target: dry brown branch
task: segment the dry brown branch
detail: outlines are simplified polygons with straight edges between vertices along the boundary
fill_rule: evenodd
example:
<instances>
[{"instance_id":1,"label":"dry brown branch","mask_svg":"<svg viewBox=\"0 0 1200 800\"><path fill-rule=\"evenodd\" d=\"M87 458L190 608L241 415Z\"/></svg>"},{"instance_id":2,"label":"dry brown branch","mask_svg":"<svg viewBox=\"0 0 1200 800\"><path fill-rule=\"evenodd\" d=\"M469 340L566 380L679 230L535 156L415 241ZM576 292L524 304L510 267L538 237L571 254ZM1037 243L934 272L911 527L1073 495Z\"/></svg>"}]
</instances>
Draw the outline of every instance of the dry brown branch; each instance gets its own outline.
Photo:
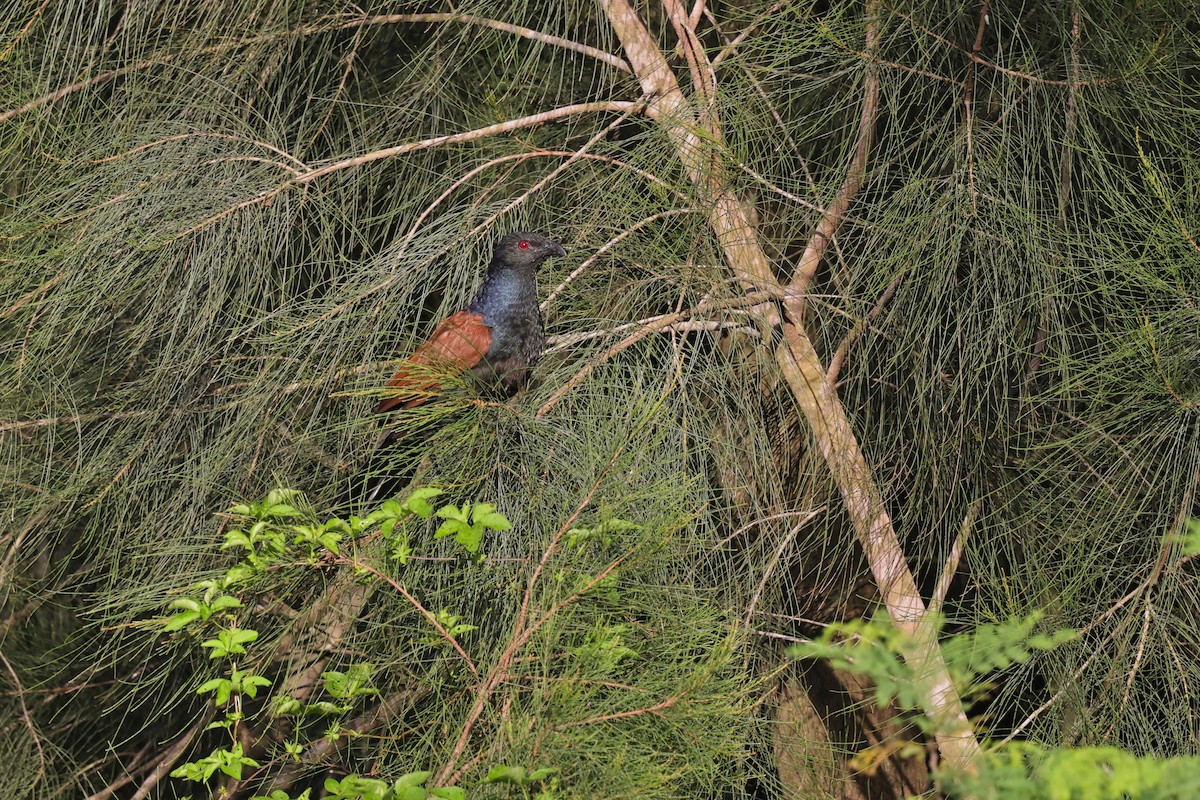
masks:
<instances>
[{"instance_id":1,"label":"dry brown branch","mask_svg":"<svg viewBox=\"0 0 1200 800\"><path fill-rule=\"evenodd\" d=\"M617 559L595 576L588 584L554 607L532 624L527 624L532 612L533 593L540 577L564 537L591 502L606 476L626 449L623 443L616 448L612 456L599 473L586 494L552 538L529 577L510 641L498 659L496 664L476 692L475 700L450 755L435 781L435 785L445 785L452 774L456 780L461 771L456 769L457 762L468 745L476 723L491 700L492 695L508 675L517 652L526 644L533 633L562 608L581 597L616 569L626 556Z\"/></svg>"},{"instance_id":2,"label":"dry brown branch","mask_svg":"<svg viewBox=\"0 0 1200 800\"><path fill-rule=\"evenodd\" d=\"M447 631L434 614L427 609L397 581L386 575L368 562L346 559L341 560L346 565L369 572L390 586L421 614L437 631L440 636L456 651L463 660L467 668L474 676L479 677L479 672L473 661L462 648L456 639Z\"/></svg>"},{"instance_id":3,"label":"dry brown branch","mask_svg":"<svg viewBox=\"0 0 1200 800\"><path fill-rule=\"evenodd\" d=\"M1004 75L1042 85L1083 87L1101 85L1125 80L1124 76L1076 82L1069 80L1048 79L1039 76L1002 67L923 26L908 15L893 6L890 11L936 41L960 53L973 63L991 69ZM1140 65L1129 73L1137 74L1142 71Z\"/></svg>"},{"instance_id":4,"label":"dry brown branch","mask_svg":"<svg viewBox=\"0 0 1200 800\"><path fill-rule=\"evenodd\" d=\"M143 782L139 786L138 790L131 796L130 800L145 800L154 788L171 770L175 764L184 754L198 735L204 731L215 714L215 708L210 708L201 715L196 725L189 729L169 748L155 760L153 769Z\"/></svg>"},{"instance_id":5,"label":"dry brown branch","mask_svg":"<svg viewBox=\"0 0 1200 800\"><path fill-rule=\"evenodd\" d=\"M586 45L501 21L457 13L434 13L430 14L403 14L356 18L338 23L320 23L282 32L222 43L195 51L194 55L215 55L275 41L305 37L366 26L402 23L416 23L457 22L490 28L538 41L594 58L626 72L631 72L629 65L620 57ZM160 56L143 60L74 82L18 107L0 113L0 125L20 115L50 104L88 87L97 86L128 74L157 66L164 66L176 60L180 54L165 54Z\"/></svg>"},{"instance_id":6,"label":"dry brown branch","mask_svg":"<svg viewBox=\"0 0 1200 800\"><path fill-rule=\"evenodd\" d=\"M609 328L548 337L544 354L548 355L582 342L611 336L635 328L652 325L660 320L661 315L619 325ZM720 330L734 331L755 338L762 336L759 329L738 321L702 320L689 319L669 325L664 328L655 328L658 333L677 333L708 332Z\"/></svg>"},{"instance_id":7,"label":"dry brown branch","mask_svg":"<svg viewBox=\"0 0 1200 800\"><path fill-rule=\"evenodd\" d=\"M0 51L0 62L5 61L20 41L32 28L51 0L44 0L41 4L33 13L30 18L20 31L16 34L3 51Z\"/></svg>"},{"instance_id":8,"label":"dry brown branch","mask_svg":"<svg viewBox=\"0 0 1200 800\"><path fill-rule=\"evenodd\" d=\"M624 59L600 49L524 27L497 20L457 13L427 13L425 14L400 14L372 17L348 22L342 27L353 27L366 24L371 25L398 23L422 23L456 22L489 28L548 44L593 58L627 73L633 72Z\"/></svg>"},{"instance_id":9,"label":"dry brown branch","mask_svg":"<svg viewBox=\"0 0 1200 800\"><path fill-rule=\"evenodd\" d=\"M88 161L89 164L97 165L123 159L140 152L172 142L198 138L213 138L246 143L272 152L292 162L301 170L308 171L310 167L290 153L261 140L256 140L234 135L214 132L189 132L151 141L114 155Z\"/></svg>"},{"instance_id":10,"label":"dry brown branch","mask_svg":"<svg viewBox=\"0 0 1200 800\"><path fill-rule=\"evenodd\" d=\"M834 200L827 207L794 270L790 285L793 297L785 302L789 317L796 326L803 323L804 300L803 296L811 284L825 252L845 217L854 198L858 193L865 179L878 113L880 86L878 75L869 67L865 72L862 104L856 145L844 180ZM878 3L872 2L867 4L866 51L874 52L880 23L876 17L879 12Z\"/></svg>"},{"instance_id":11,"label":"dry brown branch","mask_svg":"<svg viewBox=\"0 0 1200 800\"><path fill-rule=\"evenodd\" d=\"M1 649L0 658L12 679L20 709L20 716L29 732L38 754L38 768L36 774L32 776L26 776L24 779L30 789L37 785L45 775L46 767L46 758L40 737L25 699L25 691L21 681L16 671Z\"/></svg>"},{"instance_id":12,"label":"dry brown branch","mask_svg":"<svg viewBox=\"0 0 1200 800\"><path fill-rule=\"evenodd\" d=\"M783 326L784 341L776 351L777 361L843 498L873 575L892 617L913 639L903 656L917 674L927 676L929 694L928 709L938 731L938 745L944 759L956 767L971 770L979 755L979 747L936 643L936 628L917 590L878 487L837 396L802 325L803 291L807 289L822 255L864 179L878 103L878 81L868 69L858 141L844 184L817 228L795 272L783 303L789 315ZM628 0L600 0L601 6L618 37L650 103L647 113L663 127L703 204L710 208L710 222L732 271L746 286L779 291L769 262L760 245L746 204L733 193L716 152L722 140L716 113L703 116L687 102L664 57ZM868 50L878 35L879 2L867 3ZM781 320L762 310L759 324L778 324Z\"/></svg>"},{"instance_id":13,"label":"dry brown branch","mask_svg":"<svg viewBox=\"0 0 1200 800\"><path fill-rule=\"evenodd\" d=\"M449 134L387 148L345 159L302 173L296 177L218 212L171 238L176 240L190 235L242 209L268 202L288 189L303 186L339 171L429 148L466 142L539 125L574 115L605 112L634 113L642 107L642 103L616 101L575 104L454 134Z\"/></svg>"},{"instance_id":14,"label":"dry brown branch","mask_svg":"<svg viewBox=\"0 0 1200 800\"><path fill-rule=\"evenodd\" d=\"M959 532L952 545L928 605L929 612L934 615L939 613L950 586L957 572L967 539L980 511L982 504L982 500L976 500L968 510L962 522Z\"/></svg>"},{"instance_id":15,"label":"dry brown branch","mask_svg":"<svg viewBox=\"0 0 1200 800\"><path fill-rule=\"evenodd\" d=\"M298 762L284 766L273 780L266 791L287 790L303 779L306 769L311 769L310 765L324 762L345 748L348 743L356 737L366 734L380 727L412 706L428 693L428 684L416 682L414 690L395 693L344 725L342 733L334 737L324 736L311 743L304 751Z\"/></svg>"},{"instance_id":16,"label":"dry brown branch","mask_svg":"<svg viewBox=\"0 0 1200 800\"><path fill-rule=\"evenodd\" d=\"M968 189L971 199L972 213L978 213L978 194L975 175L975 157L973 139L974 120L973 105L977 59L981 51L988 18L988 14L991 0L983 0L979 14L976 35L971 52L974 57L968 66L963 86L964 122L968 172Z\"/></svg>"},{"instance_id":17,"label":"dry brown branch","mask_svg":"<svg viewBox=\"0 0 1200 800\"><path fill-rule=\"evenodd\" d=\"M19 298L2 312L0 312L0 319L4 319L10 316L23 307L48 291L68 276L67 271L63 270L58 273L48 280ZM0 425L0 432L7 429Z\"/></svg>"},{"instance_id":18,"label":"dry brown branch","mask_svg":"<svg viewBox=\"0 0 1200 800\"><path fill-rule=\"evenodd\" d=\"M903 272L896 276L867 315L856 322L840 343L827 369L827 380L832 384L836 385L838 376L848 357L850 349L884 309L898 288L904 276Z\"/></svg>"},{"instance_id":19,"label":"dry brown branch","mask_svg":"<svg viewBox=\"0 0 1200 800\"><path fill-rule=\"evenodd\" d=\"M672 326L688 320L691 316L702 313L718 305L704 300L693 309L666 314L628 325L638 326L636 331L613 345L586 364L557 390L536 412L537 417L543 417L568 394L587 378L596 367L653 333L667 330ZM747 294L736 302L727 300L719 305L723 308L730 308L736 305L748 305L752 303L761 303L773 296L765 292Z\"/></svg>"}]
</instances>

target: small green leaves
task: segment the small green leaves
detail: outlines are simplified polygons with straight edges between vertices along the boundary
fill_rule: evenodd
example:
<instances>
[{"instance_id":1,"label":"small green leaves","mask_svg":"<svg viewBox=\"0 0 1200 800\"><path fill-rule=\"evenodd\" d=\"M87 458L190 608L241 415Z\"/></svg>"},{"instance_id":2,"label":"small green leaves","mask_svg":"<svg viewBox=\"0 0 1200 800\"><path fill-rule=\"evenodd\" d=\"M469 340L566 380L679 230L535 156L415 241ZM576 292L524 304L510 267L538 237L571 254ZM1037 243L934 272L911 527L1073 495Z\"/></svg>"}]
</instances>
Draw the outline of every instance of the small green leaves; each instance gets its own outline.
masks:
<instances>
[{"instance_id":1,"label":"small green leaves","mask_svg":"<svg viewBox=\"0 0 1200 800\"><path fill-rule=\"evenodd\" d=\"M320 554L321 549L339 555L339 546L345 536L352 528L344 520L334 518L318 525L291 525L292 530L297 534L293 539L293 544L304 546L307 558L311 561L317 558Z\"/></svg>"},{"instance_id":2,"label":"small green leaves","mask_svg":"<svg viewBox=\"0 0 1200 800\"><path fill-rule=\"evenodd\" d=\"M332 778L326 779L324 786L326 797L335 800L392 800L396 796L391 787L383 780L367 778L358 775L350 774L339 780Z\"/></svg>"},{"instance_id":3,"label":"small green leaves","mask_svg":"<svg viewBox=\"0 0 1200 800\"><path fill-rule=\"evenodd\" d=\"M236 780L241 780L243 768L248 766L257 768L261 765L252 758L244 756L242 745L236 742L230 749L216 749L208 756L198 761L181 765L170 773L171 777L184 778L198 782L205 782L218 770Z\"/></svg>"},{"instance_id":4,"label":"small green leaves","mask_svg":"<svg viewBox=\"0 0 1200 800\"><path fill-rule=\"evenodd\" d=\"M403 506L405 510L427 521L433 513L433 507L428 501L434 497L443 494L443 490L432 487L423 487L415 490L404 502Z\"/></svg>"},{"instance_id":5,"label":"small green leaves","mask_svg":"<svg viewBox=\"0 0 1200 800\"><path fill-rule=\"evenodd\" d=\"M436 511L437 516L445 519L435 534L435 538L442 538L449 535L454 535L456 542L465 548L472 555L477 555L484 532L488 529L501 531L511 529L511 524L504 515L497 512L494 505L486 503L468 504L459 507L449 503Z\"/></svg>"},{"instance_id":6,"label":"small green leaves","mask_svg":"<svg viewBox=\"0 0 1200 800\"><path fill-rule=\"evenodd\" d=\"M424 800L429 795L424 785L433 772L429 771L417 771L403 775L395 781L392 789L395 800Z\"/></svg>"},{"instance_id":7,"label":"small green leaves","mask_svg":"<svg viewBox=\"0 0 1200 800\"><path fill-rule=\"evenodd\" d=\"M258 639L258 632L251 629L224 629L219 631L216 638L204 641L200 646L212 649L209 655L211 659L227 657L233 655L242 655L247 652L243 646Z\"/></svg>"},{"instance_id":8,"label":"small green leaves","mask_svg":"<svg viewBox=\"0 0 1200 800\"><path fill-rule=\"evenodd\" d=\"M251 645L260 639L255 620L264 613L257 586L267 582L270 594L307 564L353 571L375 581L383 573L369 558L384 545L391 560L403 564L411 559L419 533L431 527L417 520L440 519L434 538L452 537L476 562L481 561L480 546L486 532L510 530L511 522L490 503L433 505L443 490L429 487L415 490L405 500L390 499L364 516L331 517L320 523L306 510L301 493L284 489L272 491L260 502L235 504L229 512L240 519L225 534L221 549L239 559L221 575L194 585L188 596L173 598L162 627L169 632L202 625L205 634L196 638L211 660L226 659L224 670L197 685L195 691L223 712L205 729L228 734L228 746L174 770L172 776L205 783L220 773L241 781L247 767L260 768L258 762L243 753L245 719L290 717L288 737L280 742L264 773L286 762L305 763L314 736L331 741L351 739L363 735L345 719L359 700L380 695L371 684L376 665L369 662L353 663L343 669L326 669L319 675L320 694L270 694L271 681L247 667L263 659L247 657ZM346 800L466 800L467 792L458 786L426 787L431 771L413 771L391 781L354 774L330 778L323 784L324 796ZM518 786L524 796L550 797L555 787L543 785L534 793L528 787L543 783L558 770L500 766L493 770L486 782ZM614 666L637 653L621 644L622 626L598 634L577 651L577 657L610 662ZM426 628L416 639L441 646L478 629L447 609L432 611L436 634ZM312 789L294 797L278 788L254 800L308 800ZM600 579L572 577L590 583L589 591L604 592L616 574ZM598 526L593 533L624 530L619 522Z\"/></svg>"},{"instance_id":9,"label":"small green leaves","mask_svg":"<svg viewBox=\"0 0 1200 800\"><path fill-rule=\"evenodd\" d=\"M309 800L312 789L306 788L302 793L293 797L283 790L279 789L274 790L268 795L257 795L250 800Z\"/></svg>"},{"instance_id":10,"label":"small green leaves","mask_svg":"<svg viewBox=\"0 0 1200 800\"><path fill-rule=\"evenodd\" d=\"M324 782L325 797L337 800L420 800L431 798L439 798L443 800L465 800L466 794L464 790L458 787L440 787L428 789L424 785L433 773L429 771L415 771L401 776L390 786L384 781L355 774L348 775L339 780L331 778Z\"/></svg>"},{"instance_id":11,"label":"small green leaves","mask_svg":"<svg viewBox=\"0 0 1200 800\"><path fill-rule=\"evenodd\" d=\"M872 620L859 619L827 626L819 638L791 646L787 652L795 658L824 658L834 667L870 677L875 686L875 701L881 708L893 702L905 709L927 711L929 686L915 675L901 656L911 647L911 637L884 615ZM1034 634L1033 629L1042 617L1039 611L1024 617L1019 617L946 637L939 645L958 691L965 695L980 687L978 680L989 673L1029 660L1033 651L1051 649L1075 637L1074 631L1063 630L1045 634ZM913 718L920 724L930 724L931 717L923 715Z\"/></svg>"},{"instance_id":12,"label":"small green leaves","mask_svg":"<svg viewBox=\"0 0 1200 800\"><path fill-rule=\"evenodd\" d=\"M1187 519L1185 527L1185 531L1177 537L1185 556L1194 556L1200 553L1200 519Z\"/></svg>"},{"instance_id":13,"label":"small green leaves","mask_svg":"<svg viewBox=\"0 0 1200 800\"><path fill-rule=\"evenodd\" d=\"M215 678L204 683L197 690L197 694L204 694L215 691L214 702L218 707L226 704L234 693L243 694L251 698L255 698L260 687L267 687L272 684L268 679L245 671L233 669L229 678Z\"/></svg>"},{"instance_id":14,"label":"small green leaves","mask_svg":"<svg viewBox=\"0 0 1200 800\"><path fill-rule=\"evenodd\" d=\"M167 633L179 630L196 621L205 621L221 610L239 608L243 605L237 598L229 595L221 595L208 599L178 598L170 603L168 607L181 610L168 619L164 628Z\"/></svg>"},{"instance_id":15,"label":"small green leaves","mask_svg":"<svg viewBox=\"0 0 1200 800\"><path fill-rule=\"evenodd\" d=\"M471 631L477 630L478 626L471 625L459 622L460 617L453 614L448 611L443 609L436 612L435 617L437 621L446 631L450 636L455 637Z\"/></svg>"},{"instance_id":16,"label":"small green leaves","mask_svg":"<svg viewBox=\"0 0 1200 800\"><path fill-rule=\"evenodd\" d=\"M246 531L239 529L231 529L226 534L225 542L221 546L222 550L240 548L246 551L245 560L247 564L256 567L267 566L280 558L286 549L284 533L267 520L258 520Z\"/></svg>"},{"instance_id":17,"label":"small green leaves","mask_svg":"<svg viewBox=\"0 0 1200 800\"><path fill-rule=\"evenodd\" d=\"M326 670L322 675L325 690L332 696L340 700L350 701L362 696L377 695L377 690L365 686L370 680L375 665L367 662L352 665L346 672Z\"/></svg>"}]
</instances>

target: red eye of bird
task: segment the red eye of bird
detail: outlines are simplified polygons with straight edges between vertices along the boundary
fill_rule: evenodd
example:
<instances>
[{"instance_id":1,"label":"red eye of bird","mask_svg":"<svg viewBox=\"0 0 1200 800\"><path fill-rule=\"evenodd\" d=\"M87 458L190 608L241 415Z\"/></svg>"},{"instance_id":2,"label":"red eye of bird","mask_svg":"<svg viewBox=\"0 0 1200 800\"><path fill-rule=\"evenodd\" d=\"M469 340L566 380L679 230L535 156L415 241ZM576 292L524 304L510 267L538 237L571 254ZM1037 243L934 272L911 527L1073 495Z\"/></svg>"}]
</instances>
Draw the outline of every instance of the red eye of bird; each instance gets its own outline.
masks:
<instances>
[{"instance_id":1,"label":"red eye of bird","mask_svg":"<svg viewBox=\"0 0 1200 800\"><path fill-rule=\"evenodd\" d=\"M529 245L529 241L523 240L519 242L518 247L523 250L528 249Z\"/></svg>"}]
</instances>

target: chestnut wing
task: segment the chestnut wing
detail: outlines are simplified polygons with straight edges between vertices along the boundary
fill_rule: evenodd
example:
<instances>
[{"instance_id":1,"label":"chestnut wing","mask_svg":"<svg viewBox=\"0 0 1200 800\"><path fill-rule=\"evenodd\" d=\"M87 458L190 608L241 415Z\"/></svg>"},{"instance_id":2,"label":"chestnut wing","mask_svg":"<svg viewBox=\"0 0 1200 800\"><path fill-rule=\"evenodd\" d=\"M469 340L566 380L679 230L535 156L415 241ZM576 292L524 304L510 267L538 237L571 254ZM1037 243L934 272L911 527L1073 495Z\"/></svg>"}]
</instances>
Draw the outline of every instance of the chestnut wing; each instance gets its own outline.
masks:
<instances>
[{"instance_id":1,"label":"chestnut wing","mask_svg":"<svg viewBox=\"0 0 1200 800\"><path fill-rule=\"evenodd\" d=\"M481 362L491 346L492 336L491 328L484 323L482 315L461 311L444 319L435 329L430 338L402 363L387 385L390 390L377 406L376 413L383 413L401 406L409 408L428 402L430 391L439 386L438 373L460 373L472 368Z\"/></svg>"}]
</instances>

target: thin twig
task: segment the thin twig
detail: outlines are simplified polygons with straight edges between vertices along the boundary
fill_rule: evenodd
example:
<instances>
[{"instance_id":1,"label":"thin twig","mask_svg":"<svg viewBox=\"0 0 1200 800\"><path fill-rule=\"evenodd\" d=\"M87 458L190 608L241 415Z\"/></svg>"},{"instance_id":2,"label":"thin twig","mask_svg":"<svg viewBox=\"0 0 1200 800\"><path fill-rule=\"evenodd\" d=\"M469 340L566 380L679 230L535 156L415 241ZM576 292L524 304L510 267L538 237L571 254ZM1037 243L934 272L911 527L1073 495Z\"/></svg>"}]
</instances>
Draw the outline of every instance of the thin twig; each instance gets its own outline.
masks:
<instances>
[{"instance_id":1,"label":"thin twig","mask_svg":"<svg viewBox=\"0 0 1200 800\"><path fill-rule=\"evenodd\" d=\"M21 710L21 717L28 729L38 754L39 765L36 775L23 777L27 788L31 790L40 782L46 773L46 756L35 724L26 702L24 688L16 670L0 649L0 659L4 664L13 681L16 692L16 697Z\"/></svg>"},{"instance_id":2,"label":"thin twig","mask_svg":"<svg viewBox=\"0 0 1200 800\"><path fill-rule=\"evenodd\" d=\"M622 241L642 228L648 225L668 217L684 214L698 213L695 208L684 208L682 209L671 209L651 215L643 219L622 231L599 248L566 277L559 285L554 288L540 305L540 309L544 312L547 308L569 284L583 272L602 255Z\"/></svg>"},{"instance_id":3,"label":"thin twig","mask_svg":"<svg viewBox=\"0 0 1200 800\"><path fill-rule=\"evenodd\" d=\"M543 353L548 355L582 342L611 336L630 329L651 325L661 317L652 317L608 328L548 337L546 341L547 346ZM743 334L752 338L758 338L762 335L759 329L738 321L700 320L689 319L669 325L664 328L655 328L658 333L685 333L724 330Z\"/></svg>"},{"instance_id":4,"label":"thin twig","mask_svg":"<svg viewBox=\"0 0 1200 800\"><path fill-rule=\"evenodd\" d=\"M868 313L854 324L840 343L831 360L827 372L827 377L831 384L836 384L838 376L845 363L851 348L882 312L898 288L906 273L900 272L892 281Z\"/></svg>"},{"instance_id":5,"label":"thin twig","mask_svg":"<svg viewBox=\"0 0 1200 800\"><path fill-rule=\"evenodd\" d=\"M455 766L470 740L475 724L509 669L517 650L526 642L533 631L547 620L546 615L533 626L525 626L531 612L534 589L542 573L563 538L588 506L600 487L604 479L625 450L628 439L616 448L612 456L600 471L587 493L560 527L547 546L527 582L516 621L513 628L513 637L497 661L496 665L476 693L474 702L452 751L436 780L436 784L444 785L448 777L455 772ZM583 589L571 596L578 597L590 587L594 586L615 568L615 563L599 574Z\"/></svg>"},{"instance_id":6,"label":"thin twig","mask_svg":"<svg viewBox=\"0 0 1200 800\"><path fill-rule=\"evenodd\" d=\"M473 661L454 637L445 628L434 614L427 609L409 592L397 581L382 572L368 562L343 557L339 561L348 566L371 573L391 587L405 598L437 631L442 638L458 653L471 673L478 678L479 672Z\"/></svg>"},{"instance_id":7,"label":"thin twig","mask_svg":"<svg viewBox=\"0 0 1200 800\"><path fill-rule=\"evenodd\" d=\"M631 326L639 326L634 332L587 363L555 392L535 413L538 418L546 415L560 401L591 374L595 368L653 333L663 331L671 326L682 322L714 306L705 300L692 309L662 315L656 318L651 318L643 323L630 323ZM726 301L720 305L725 308L763 302L772 297L768 292L759 292L746 295L736 301Z\"/></svg>"},{"instance_id":8,"label":"thin twig","mask_svg":"<svg viewBox=\"0 0 1200 800\"><path fill-rule=\"evenodd\" d=\"M538 41L594 58L625 72L633 71L624 59L599 49L527 28L496 20L456 13L435 13L431 14L400 14L357 18L337 24L320 23L282 32L222 43L189 53L198 56L219 54L257 45L294 38L299 38L372 25L431 22L457 22L490 28ZM146 59L69 84L16 108L0 113L0 124L20 115L57 101L83 89L104 84L119 77L156 66L164 66L180 58L182 54L167 53L154 58Z\"/></svg>"},{"instance_id":9,"label":"thin twig","mask_svg":"<svg viewBox=\"0 0 1200 800\"><path fill-rule=\"evenodd\" d=\"M1004 75L1038 84L1056 86L1067 86L1076 88L1108 84L1125 80L1127 76L1122 76L1084 81L1079 81L1048 79L1039 76L1002 67L948 39L937 34L897 8L893 6L890 11L930 37L942 44L962 54L974 63L998 72ZM1142 74L1142 65L1137 65L1129 74Z\"/></svg>"},{"instance_id":10,"label":"thin twig","mask_svg":"<svg viewBox=\"0 0 1200 800\"><path fill-rule=\"evenodd\" d=\"M528 28L501 21L460 13L399 14L373 17L347 23L344 27L348 27L366 24L374 25L395 23L452 22L475 25L509 33L532 40L548 44L593 58L627 73L632 73L632 69L624 59L600 49Z\"/></svg>"},{"instance_id":11,"label":"thin twig","mask_svg":"<svg viewBox=\"0 0 1200 800\"><path fill-rule=\"evenodd\" d=\"M1116 630L1110 632L1093 650L1083 663L1060 687L1053 696L1032 712L994 746L998 748L1010 742L1044 713L1055 705L1083 674L1097 657L1106 651L1106 646L1116 634Z\"/></svg>"},{"instance_id":12,"label":"thin twig","mask_svg":"<svg viewBox=\"0 0 1200 800\"><path fill-rule=\"evenodd\" d=\"M150 774L139 786L138 790L132 796L129 800L144 800L158 783L171 771L174 765L183 755L196 737L205 730L215 713L215 707L211 707L203 713L197 723L185 733L155 761L153 769Z\"/></svg>"},{"instance_id":13,"label":"thin twig","mask_svg":"<svg viewBox=\"0 0 1200 800\"><path fill-rule=\"evenodd\" d=\"M973 134L974 125L973 102L975 86L976 60L972 59L967 68L967 72L964 82L963 100L965 116L964 126L965 130L966 154L968 169L968 191L971 199L972 215L978 212L978 192L976 186ZM977 31L971 52L974 57L978 58L982 48L983 39L986 28L991 0L983 0L978 17Z\"/></svg>"},{"instance_id":14,"label":"thin twig","mask_svg":"<svg viewBox=\"0 0 1200 800\"><path fill-rule=\"evenodd\" d=\"M633 113L643 108L643 103L624 101L603 101L569 105L459 133L443 135L379 150L342 160L302 173L296 177L227 208L170 238L174 241L190 235L242 209L268 202L288 189L304 186L331 174L377 161L430 148L462 143L536 126L575 115L606 112Z\"/></svg>"},{"instance_id":15,"label":"thin twig","mask_svg":"<svg viewBox=\"0 0 1200 800\"><path fill-rule=\"evenodd\" d=\"M0 52L0 62L3 62L12 52L20 41L27 35L51 0L44 0L41 4L33 13L27 22L17 34L13 38L5 49Z\"/></svg>"},{"instance_id":16,"label":"thin twig","mask_svg":"<svg viewBox=\"0 0 1200 800\"><path fill-rule=\"evenodd\" d=\"M981 509L982 501L977 499L968 510L963 520L939 577L933 593L927 605L930 614L939 614L950 586L957 572L959 566L966 541Z\"/></svg>"},{"instance_id":17,"label":"thin twig","mask_svg":"<svg viewBox=\"0 0 1200 800\"><path fill-rule=\"evenodd\" d=\"M812 282L826 250L836 234L852 202L864 183L878 114L880 91L880 80L875 70L867 68L865 72L862 101L856 145L842 185L833 201L829 204L795 267L790 284L795 299L784 302L789 316L795 325L802 324L804 307L803 296ZM867 6L866 49L869 53L875 50L879 34L879 2L869 2Z\"/></svg>"},{"instance_id":18,"label":"thin twig","mask_svg":"<svg viewBox=\"0 0 1200 800\"><path fill-rule=\"evenodd\" d=\"M753 618L758 603L765 589L767 583L777 566L783 563L784 554L807 523L819 516L821 510L812 510L802 516L800 520L792 526L786 535L782 537L766 567L747 605L743 618L743 626L748 628ZM746 659L751 656L747 652Z\"/></svg>"}]
</instances>

